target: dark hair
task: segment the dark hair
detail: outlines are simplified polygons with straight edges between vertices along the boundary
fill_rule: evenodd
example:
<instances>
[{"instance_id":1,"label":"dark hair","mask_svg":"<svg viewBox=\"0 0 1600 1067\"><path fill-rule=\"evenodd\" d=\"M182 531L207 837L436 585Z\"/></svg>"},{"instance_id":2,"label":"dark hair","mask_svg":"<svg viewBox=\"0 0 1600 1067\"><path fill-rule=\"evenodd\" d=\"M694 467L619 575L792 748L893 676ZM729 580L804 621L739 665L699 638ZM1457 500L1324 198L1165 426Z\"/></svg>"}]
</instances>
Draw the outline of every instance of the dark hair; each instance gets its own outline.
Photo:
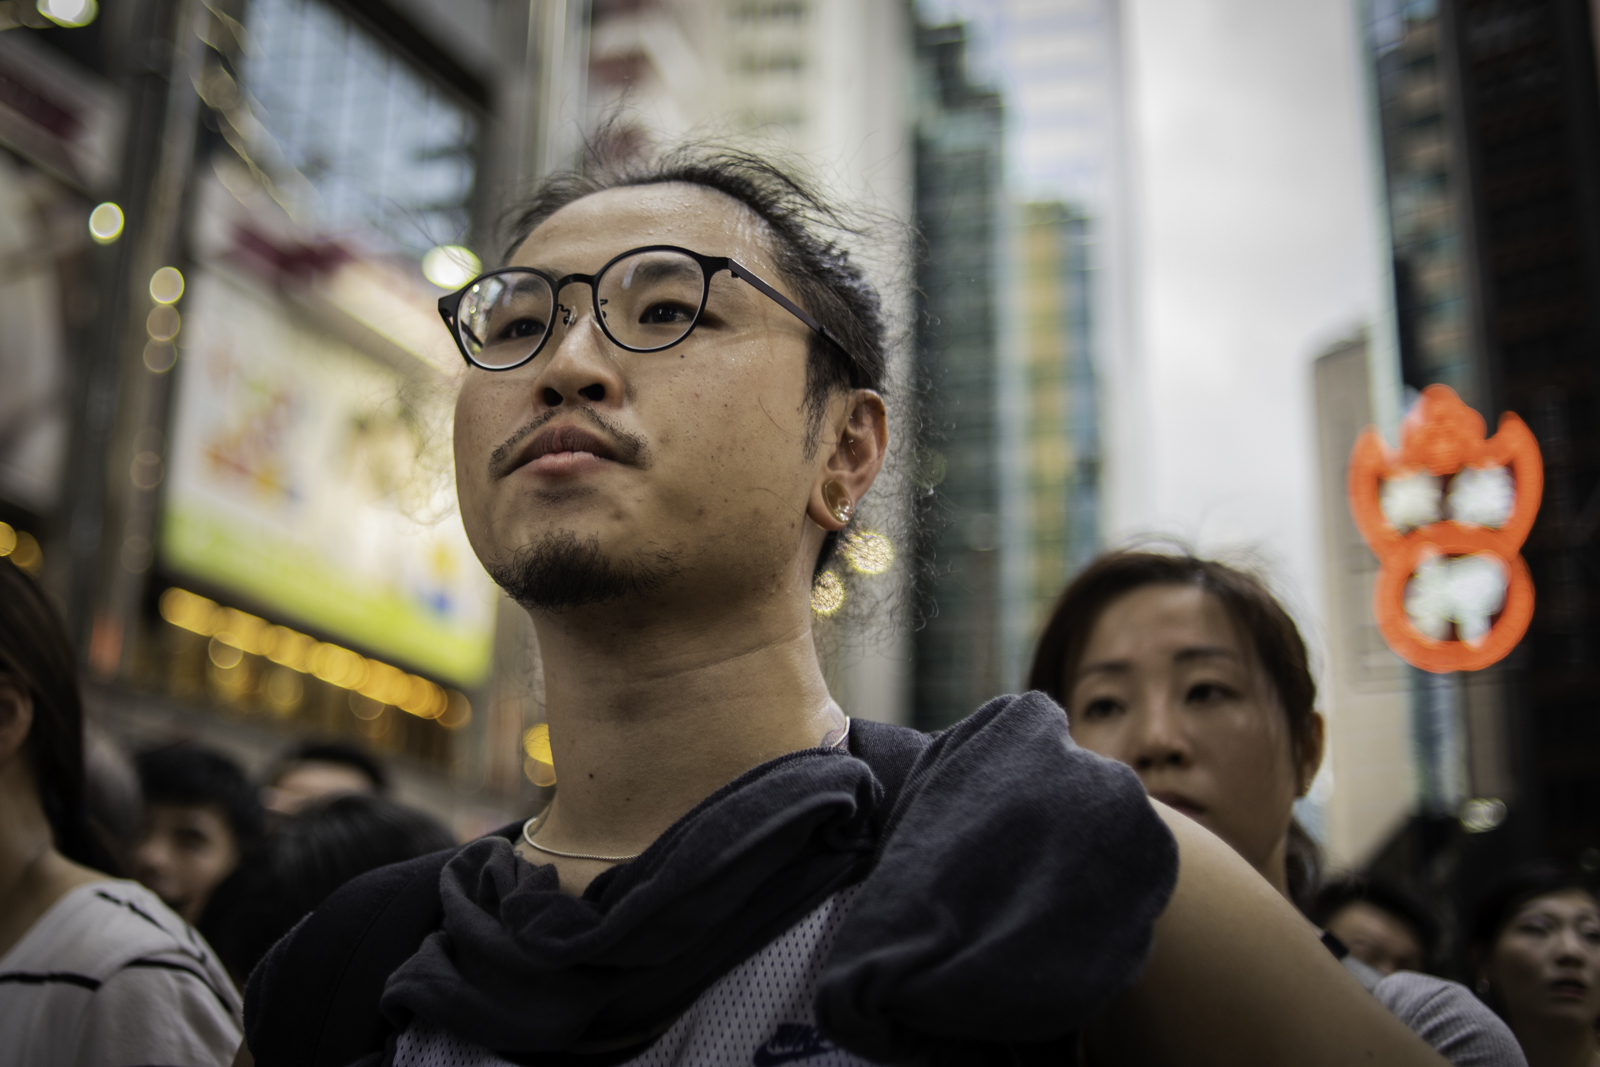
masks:
<instances>
[{"instance_id":1,"label":"dark hair","mask_svg":"<svg viewBox=\"0 0 1600 1067\"><path fill-rule=\"evenodd\" d=\"M1522 907L1538 897L1574 889L1596 896L1594 888L1580 873L1554 863L1542 861L1516 867L1490 886L1479 899L1471 928L1470 943L1474 953L1480 960L1488 958L1501 934Z\"/></svg>"},{"instance_id":2,"label":"dark hair","mask_svg":"<svg viewBox=\"0 0 1600 1067\"><path fill-rule=\"evenodd\" d=\"M730 148L688 144L645 159L613 161L592 150L578 169L547 176L512 214L505 259L540 225L561 209L585 197L611 189L671 183L691 184L719 192L745 206L767 224L777 271L801 305L844 342L842 349L813 331L808 342L806 396L808 435L814 449L828 400L838 391L860 388L886 391L888 330L879 294L843 246L824 234L859 235L844 221L844 216L804 179L755 154ZM818 575L833 555L840 535L828 534L813 572Z\"/></svg>"},{"instance_id":3,"label":"dark hair","mask_svg":"<svg viewBox=\"0 0 1600 1067\"><path fill-rule=\"evenodd\" d=\"M367 871L456 846L454 835L432 817L380 797L348 793L310 806L293 816L245 858L211 898L198 926L240 985L274 943L341 886Z\"/></svg>"},{"instance_id":4,"label":"dark hair","mask_svg":"<svg viewBox=\"0 0 1600 1067\"><path fill-rule=\"evenodd\" d=\"M7 559L0 559L0 672L28 694L34 711L25 750L43 810L51 828L56 849L72 860L104 870L115 866L91 832L86 797L82 705L73 648L57 613L37 584Z\"/></svg>"},{"instance_id":5,"label":"dark hair","mask_svg":"<svg viewBox=\"0 0 1600 1067\"><path fill-rule=\"evenodd\" d=\"M1387 913L1410 928L1422 946L1424 970L1437 950L1440 933L1439 923L1421 898L1398 885L1364 874L1353 874L1329 882L1317 892L1309 917L1320 926L1326 926L1331 919L1349 905L1356 902L1364 902Z\"/></svg>"},{"instance_id":6,"label":"dark hair","mask_svg":"<svg viewBox=\"0 0 1600 1067\"><path fill-rule=\"evenodd\" d=\"M299 764L307 762L320 762L346 766L357 770L369 779L375 792L381 795L387 793L390 784L387 772L375 757L357 745L342 741L308 740L292 747L282 754L269 780L274 785Z\"/></svg>"},{"instance_id":7,"label":"dark hair","mask_svg":"<svg viewBox=\"0 0 1600 1067\"><path fill-rule=\"evenodd\" d=\"M180 742L140 752L135 762L146 803L165 803L185 805L214 805L221 809L241 853L252 847L262 834L264 814L255 789L238 763L222 753L192 742Z\"/></svg>"},{"instance_id":8,"label":"dark hair","mask_svg":"<svg viewBox=\"0 0 1600 1067\"><path fill-rule=\"evenodd\" d=\"M1119 597L1147 585L1194 585L1216 597L1235 624L1247 635L1286 715L1290 731L1293 758L1299 756L1311 739L1316 689L1305 644L1293 620L1260 580L1234 567L1188 554L1122 550L1108 552L1091 561L1064 590L1041 634L1029 676L1028 687L1047 693L1065 708L1070 695L1065 679L1075 672L1095 626L1104 610ZM1320 849L1297 820L1290 821L1286 875L1291 899L1305 911L1320 874Z\"/></svg>"}]
</instances>

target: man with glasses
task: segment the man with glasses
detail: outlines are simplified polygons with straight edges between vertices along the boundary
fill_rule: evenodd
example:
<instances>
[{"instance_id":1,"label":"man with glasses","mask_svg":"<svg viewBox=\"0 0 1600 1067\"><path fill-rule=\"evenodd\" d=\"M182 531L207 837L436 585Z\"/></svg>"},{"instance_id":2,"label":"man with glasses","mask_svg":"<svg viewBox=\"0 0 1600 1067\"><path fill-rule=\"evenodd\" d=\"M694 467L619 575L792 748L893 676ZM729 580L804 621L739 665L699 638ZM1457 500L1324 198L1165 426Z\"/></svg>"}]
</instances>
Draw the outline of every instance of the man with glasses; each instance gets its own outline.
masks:
<instances>
[{"instance_id":1,"label":"man with glasses","mask_svg":"<svg viewBox=\"0 0 1600 1067\"><path fill-rule=\"evenodd\" d=\"M639 170L562 176L545 183L520 221L507 263L439 302L468 366L455 413L456 471L463 523L484 567L529 612L538 633L557 792L547 809L457 851L378 871L347 886L278 945L250 981L244 1062L444 1064L657 1064L1070 1063L1082 1042L1098 1062L1271 1063L1439 1063L1330 959L1312 930L1222 844L1182 817L1150 805L1132 772L1073 747L1060 709L1038 695L997 699L937 738L848 717L829 695L812 641L812 590L887 454L886 330L875 291L822 227L830 214L798 181L757 158L686 151Z\"/></svg>"}]
</instances>

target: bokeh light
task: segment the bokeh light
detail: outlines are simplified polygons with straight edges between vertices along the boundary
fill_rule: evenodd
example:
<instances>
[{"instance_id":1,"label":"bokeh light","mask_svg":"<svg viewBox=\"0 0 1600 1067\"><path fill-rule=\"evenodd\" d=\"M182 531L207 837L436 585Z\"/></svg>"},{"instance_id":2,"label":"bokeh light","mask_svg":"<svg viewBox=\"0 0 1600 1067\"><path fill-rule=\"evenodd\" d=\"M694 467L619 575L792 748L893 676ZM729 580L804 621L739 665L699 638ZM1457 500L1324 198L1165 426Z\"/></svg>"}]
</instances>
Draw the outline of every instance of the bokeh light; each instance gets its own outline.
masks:
<instances>
[{"instance_id":1,"label":"bokeh light","mask_svg":"<svg viewBox=\"0 0 1600 1067\"><path fill-rule=\"evenodd\" d=\"M99 244L109 244L114 242L122 235L125 225L125 217L121 208L115 202L104 202L95 207L90 213L88 224L91 236Z\"/></svg>"},{"instance_id":2,"label":"bokeh light","mask_svg":"<svg viewBox=\"0 0 1600 1067\"><path fill-rule=\"evenodd\" d=\"M213 639L207 649L215 666L226 669L239 664L232 650L263 657L288 670L312 676L365 698L362 711L392 706L419 718L436 720L447 729L457 730L471 722L471 706L465 695L453 690L448 691L431 681L331 643L321 642L282 625L271 625L260 617L222 605L179 587L169 587L157 601L161 618L175 626ZM298 704L302 691L297 680L269 682L269 701L279 710ZM361 717L376 721L377 713Z\"/></svg>"},{"instance_id":3,"label":"bokeh light","mask_svg":"<svg viewBox=\"0 0 1600 1067\"><path fill-rule=\"evenodd\" d=\"M812 595L812 608L814 612L825 617L835 615L842 607L846 598L844 583L837 573L831 570L827 570L817 577L813 584Z\"/></svg>"},{"instance_id":4,"label":"bokeh light","mask_svg":"<svg viewBox=\"0 0 1600 1067\"><path fill-rule=\"evenodd\" d=\"M1472 833L1480 833L1495 829L1504 821L1507 813L1507 805L1499 798L1476 798L1466 801L1462 806L1459 817L1463 828Z\"/></svg>"},{"instance_id":5,"label":"bokeh light","mask_svg":"<svg viewBox=\"0 0 1600 1067\"><path fill-rule=\"evenodd\" d=\"M38 0L37 9L39 13L57 25L67 28L78 28L93 22L99 12L96 0Z\"/></svg>"},{"instance_id":6,"label":"bokeh light","mask_svg":"<svg viewBox=\"0 0 1600 1067\"><path fill-rule=\"evenodd\" d=\"M546 723L539 723L529 728L523 735L523 747L525 758L523 768L525 776L537 786L544 787L556 784L556 776L548 727Z\"/></svg>"},{"instance_id":7,"label":"bokeh light","mask_svg":"<svg viewBox=\"0 0 1600 1067\"><path fill-rule=\"evenodd\" d=\"M26 531L19 531L0 520L0 557L8 557L17 567L30 575L37 575L43 566L43 555L36 539Z\"/></svg>"},{"instance_id":8,"label":"bokeh light","mask_svg":"<svg viewBox=\"0 0 1600 1067\"><path fill-rule=\"evenodd\" d=\"M168 305L174 304L182 297L185 287L185 281L181 272L170 266L164 266L154 272L149 283L149 290L152 298L157 304Z\"/></svg>"},{"instance_id":9,"label":"bokeh light","mask_svg":"<svg viewBox=\"0 0 1600 1067\"><path fill-rule=\"evenodd\" d=\"M158 342L170 342L176 337L181 327L181 318L178 312L168 305L158 305L147 315L147 331L151 339Z\"/></svg>"},{"instance_id":10,"label":"bokeh light","mask_svg":"<svg viewBox=\"0 0 1600 1067\"><path fill-rule=\"evenodd\" d=\"M424 255L422 265L423 274L432 284L447 290L454 290L463 286L481 271L481 262L475 254L465 247L456 245L441 245L433 248Z\"/></svg>"},{"instance_id":11,"label":"bokeh light","mask_svg":"<svg viewBox=\"0 0 1600 1067\"><path fill-rule=\"evenodd\" d=\"M840 552L853 568L860 573L872 575L882 574L889 570L895 559L894 546L888 537L875 531L863 530L846 537Z\"/></svg>"}]
</instances>

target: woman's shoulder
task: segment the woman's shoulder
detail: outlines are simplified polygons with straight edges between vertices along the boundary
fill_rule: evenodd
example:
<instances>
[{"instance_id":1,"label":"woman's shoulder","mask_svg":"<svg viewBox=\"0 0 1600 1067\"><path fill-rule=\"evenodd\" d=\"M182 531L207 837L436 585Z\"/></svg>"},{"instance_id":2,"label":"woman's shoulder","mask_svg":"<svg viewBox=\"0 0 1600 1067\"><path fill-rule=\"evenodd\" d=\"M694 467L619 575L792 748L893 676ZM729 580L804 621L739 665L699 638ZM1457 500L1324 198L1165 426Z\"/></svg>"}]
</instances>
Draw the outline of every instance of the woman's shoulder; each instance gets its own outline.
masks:
<instances>
[{"instance_id":1,"label":"woman's shoulder","mask_svg":"<svg viewBox=\"0 0 1600 1067\"><path fill-rule=\"evenodd\" d=\"M99 983L137 959L173 953L209 960L210 952L198 934L149 890L132 881L108 879L86 883L69 891L44 914L0 964L5 972L71 973Z\"/></svg>"}]
</instances>

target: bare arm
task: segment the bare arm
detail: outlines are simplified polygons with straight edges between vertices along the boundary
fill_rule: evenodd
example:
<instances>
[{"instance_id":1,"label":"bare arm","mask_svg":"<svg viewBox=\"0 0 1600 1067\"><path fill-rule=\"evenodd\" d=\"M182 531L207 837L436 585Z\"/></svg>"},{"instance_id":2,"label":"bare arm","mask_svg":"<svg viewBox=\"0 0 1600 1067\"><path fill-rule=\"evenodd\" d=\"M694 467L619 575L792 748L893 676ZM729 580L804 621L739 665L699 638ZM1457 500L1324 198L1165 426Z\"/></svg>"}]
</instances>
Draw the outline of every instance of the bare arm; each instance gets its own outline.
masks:
<instances>
[{"instance_id":1,"label":"bare arm","mask_svg":"<svg viewBox=\"0 0 1600 1067\"><path fill-rule=\"evenodd\" d=\"M1140 981L1085 1032L1086 1044L1093 1064L1255 1065L1441 1067L1446 1063L1360 986L1319 942L1315 929L1229 847L1189 819L1158 803L1154 804L1179 842L1180 868L1176 892L1157 924L1151 960Z\"/></svg>"}]
</instances>

